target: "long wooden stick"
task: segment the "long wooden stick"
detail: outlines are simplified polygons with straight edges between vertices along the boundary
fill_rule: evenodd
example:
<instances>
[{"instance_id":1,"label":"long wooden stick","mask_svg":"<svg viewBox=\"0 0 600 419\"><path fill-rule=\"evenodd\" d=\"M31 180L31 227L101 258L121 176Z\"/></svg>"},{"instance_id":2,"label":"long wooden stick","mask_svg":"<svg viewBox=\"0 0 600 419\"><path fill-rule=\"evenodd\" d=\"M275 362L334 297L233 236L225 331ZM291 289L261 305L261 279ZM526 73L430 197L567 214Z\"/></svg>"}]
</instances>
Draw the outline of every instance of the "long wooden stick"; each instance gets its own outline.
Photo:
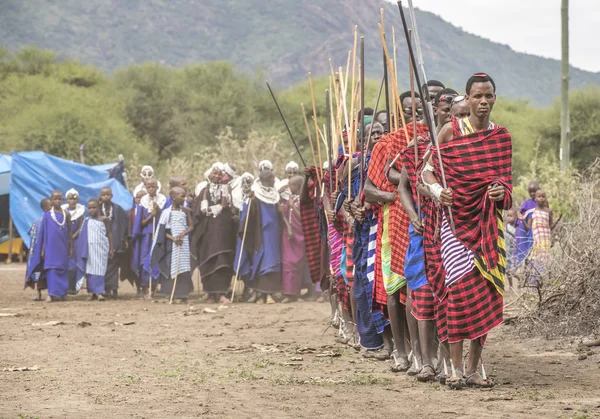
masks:
<instances>
[{"instance_id":1,"label":"long wooden stick","mask_svg":"<svg viewBox=\"0 0 600 419\"><path fill-rule=\"evenodd\" d=\"M316 104L313 86L312 77L311 73L309 71L308 75L311 98L313 115L313 122L314 120L316 138L319 162L319 167L318 165L317 171L322 170L323 163L319 138L319 129L318 125L316 108ZM319 187L321 188L322 186L320 183Z\"/></svg>"},{"instance_id":2,"label":"long wooden stick","mask_svg":"<svg viewBox=\"0 0 600 419\"><path fill-rule=\"evenodd\" d=\"M346 90L342 88L342 106L345 120L347 136L348 148L348 152L351 153L350 148L349 140L350 136L350 124L348 116L347 104L346 97ZM340 77L342 77L342 70L341 66L339 70L340 72ZM347 81L347 78L343 83L344 85Z\"/></svg>"},{"instance_id":3,"label":"long wooden stick","mask_svg":"<svg viewBox=\"0 0 600 419\"><path fill-rule=\"evenodd\" d=\"M418 150L417 127L416 103L416 99L414 81L414 71L412 61L409 56L409 67L411 96L412 106L413 137L414 152L415 172L416 173L417 168L419 160ZM415 188L417 192L417 213L418 217L421 217L421 212L420 195L415 183ZM409 29L409 35L412 33Z\"/></svg>"},{"instance_id":4,"label":"long wooden stick","mask_svg":"<svg viewBox=\"0 0 600 419\"><path fill-rule=\"evenodd\" d=\"M305 108L303 103L301 103L301 106L303 118L309 141L310 144L313 161L314 166L317 167L317 163L316 158L311 132L306 116ZM317 172L317 177L318 175L318 170ZM318 137L317 140L318 142Z\"/></svg>"},{"instance_id":5,"label":"long wooden stick","mask_svg":"<svg viewBox=\"0 0 600 419\"><path fill-rule=\"evenodd\" d=\"M351 103L350 114L351 118L350 123L352 127L350 139L351 148L354 153L356 145L355 138L354 121L353 120L354 116L355 96L356 92L355 88L356 78L356 61L358 38L358 28L357 24L354 28L354 42L353 46L352 67L352 80Z\"/></svg>"},{"instance_id":6,"label":"long wooden stick","mask_svg":"<svg viewBox=\"0 0 600 419\"><path fill-rule=\"evenodd\" d=\"M171 294L169 304L172 304L175 292L175 290L179 273L180 265L181 250L181 246L180 245L176 245L178 249L177 263L176 268L176 274L175 276Z\"/></svg>"},{"instance_id":7,"label":"long wooden stick","mask_svg":"<svg viewBox=\"0 0 600 419\"><path fill-rule=\"evenodd\" d=\"M397 82L398 79L397 62L397 46L396 41L395 28L393 24L392 27L392 45L393 51L394 71L394 76Z\"/></svg>"},{"instance_id":8,"label":"long wooden stick","mask_svg":"<svg viewBox=\"0 0 600 419\"><path fill-rule=\"evenodd\" d=\"M301 153L297 143L294 138L287 122L285 118L273 91L270 85L267 81L266 84L274 102L282 119L285 126L290 137L299 156L304 166L305 167L306 167L306 163Z\"/></svg>"},{"instance_id":9,"label":"long wooden stick","mask_svg":"<svg viewBox=\"0 0 600 419\"><path fill-rule=\"evenodd\" d=\"M360 107L362 114L358 119L360 135L360 182L361 188L364 182L365 158L364 159L365 131L364 121L365 117L364 111L365 105L365 39L363 35L360 39L360 58L361 62L360 71ZM374 120L374 114L373 117Z\"/></svg>"},{"instance_id":10,"label":"long wooden stick","mask_svg":"<svg viewBox=\"0 0 600 419\"><path fill-rule=\"evenodd\" d=\"M248 205L247 209L246 216L240 249L240 253L238 259L236 274L234 279L231 302L234 303L234 299L237 282L239 278L239 274L241 266L241 261L244 249L244 245L248 226L249 216L251 207L252 199L248 199Z\"/></svg>"},{"instance_id":11,"label":"long wooden stick","mask_svg":"<svg viewBox=\"0 0 600 419\"><path fill-rule=\"evenodd\" d=\"M390 76L392 83L392 90L394 97L398 97L397 102L400 102L399 97L397 85L395 78L393 74L393 68L391 62L389 58L389 54L385 40L385 37L382 28L381 24L379 24L379 31L384 50L384 53L386 57L388 68L388 73ZM397 105L402 123L404 130L405 135L407 139L409 138L405 120L403 112L401 103L398 103Z\"/></svg>"},{"instance_id":12,"label":"long wooden stick","mask_svg":"<svg viewBox=\"0 0 600 419\"><path fill-rule=\"evenodd\" d=\"M426 121L431 135L432 143L436 148L440 169L440 173L443 188L446 189L447 185L438 141L437 140L437 133L435 129L433 110L430 106L431 104L429 98L422 98L425 102L424 112ZM416 67L415 56L410 40L410 36L408 32L408 27L401 1L398 1L398 5L404 30L410 57L413 64L416 84L420 87L422 85L420 80L419 73ZM412 5L412 0L409 0L409 7L411 15L413 19L413 28L415 32L415 42L417 50L419 54L420 66L424 76L426 78L419 40L418 35L418 31L416 25L416 21L414 18L414 9ZM449 206L448 211L449 219L452 231L454 232L455 228L452 210Z\"/></svg>"}]
</instances>

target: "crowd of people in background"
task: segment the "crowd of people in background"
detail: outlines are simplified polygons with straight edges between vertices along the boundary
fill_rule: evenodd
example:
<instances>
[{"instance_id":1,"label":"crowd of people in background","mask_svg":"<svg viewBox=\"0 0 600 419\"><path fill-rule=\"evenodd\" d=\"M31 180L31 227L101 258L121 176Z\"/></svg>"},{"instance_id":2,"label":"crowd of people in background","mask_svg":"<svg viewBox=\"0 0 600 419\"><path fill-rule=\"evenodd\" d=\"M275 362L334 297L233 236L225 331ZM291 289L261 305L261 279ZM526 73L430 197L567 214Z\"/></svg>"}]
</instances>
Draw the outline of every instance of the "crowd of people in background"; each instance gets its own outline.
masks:
<instances>
[{"instance_id":1,"label":"crowd of people in background","mask_svg":"<svg viewBox=\"0 0 600 419\"><path fill-rule=\"evenodd\" d=\"M338 341L359 350L365 358L390 360L394 372L405 372L423 382L439 380L454 388L492 386L481 357L488 331L502 322L505 282L525 261L528 265L527 286L540 287L551 244L551 232L562 217L551 212L545 192L533 181L529 186L530 199L517 211L512 204L511 140L507 130L489 121L496 98L494 79L483 73L473 75L467 82L464 96L432 79L421 90L433 102L438 148L432 146L432 134L423 120L424 111L420 93L401 93L402 123L399 130L389 133L389 114L364 108L353 127L368 139L361 150L341 146L337 155L320 167L301 168L293 161L286 165L283 179L279 179L270 160L259 161L256 174L238 174L233 163L214 163L204 174L205 181L190 189L186 177L171 177L167 197L149 165L141 169L142 182L133 190L134 206L128 213L113 202L110 187L83 205L76 190L54 191L40 203L45 214L30 227L31 245L26 284L48 293L47 301L56 301L79 292L85 284L91 300L117 299L120 279L134 285L140 298L151 299L160 294L177 302L186 302L194 287L192 276L197 267L206 301L225 304L235 300L258 304L291 303L303 298L302 289L322 293L320 299L331 304L331 324L335 327ZM463 341L470 341L468 360L463 364Z\"/></svg>"}]
</instances>

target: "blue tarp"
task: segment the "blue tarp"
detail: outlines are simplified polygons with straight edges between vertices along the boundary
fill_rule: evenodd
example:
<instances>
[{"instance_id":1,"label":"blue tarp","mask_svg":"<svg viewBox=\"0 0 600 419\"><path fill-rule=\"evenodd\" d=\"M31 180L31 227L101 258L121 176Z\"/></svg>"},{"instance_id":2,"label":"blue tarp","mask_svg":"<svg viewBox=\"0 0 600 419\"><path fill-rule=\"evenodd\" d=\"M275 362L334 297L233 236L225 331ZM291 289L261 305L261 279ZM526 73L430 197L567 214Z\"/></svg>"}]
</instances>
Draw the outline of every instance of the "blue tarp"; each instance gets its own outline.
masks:
<instances>
[{"instance_id":1,"label":"blue tarp","mask_svg":"<svg viewBox=\"0 0 600 419\"><path fill-rule=\"evenodd\" d=\"M0 195L5 195L9 193L9 189L11 173L11 156L2 154L0 154Z\"/></svg>"},{"instance_id":2,"label":"blue tarp","mask_svg":"<svg viewBox=\"0 0 600 419\"><path fill-rule=\"evenodd\" d=\"M10 187L10 211L14 224L23 240L25 245L29 247L29 238L27 234L32 223L42 215L39 203L44 198L50 196L51 191L58 189L64 193L74 187L80 194L80 203L85 204L89 198L97 198L101 189L107 186L111 187L114 195L113 201L127 211L132 207L133 197L125 187L118 181L110 177L109 172L82 164L69 161L52 156L39 151L12 153L12 173Z\"/></svg>"}]
</instances>

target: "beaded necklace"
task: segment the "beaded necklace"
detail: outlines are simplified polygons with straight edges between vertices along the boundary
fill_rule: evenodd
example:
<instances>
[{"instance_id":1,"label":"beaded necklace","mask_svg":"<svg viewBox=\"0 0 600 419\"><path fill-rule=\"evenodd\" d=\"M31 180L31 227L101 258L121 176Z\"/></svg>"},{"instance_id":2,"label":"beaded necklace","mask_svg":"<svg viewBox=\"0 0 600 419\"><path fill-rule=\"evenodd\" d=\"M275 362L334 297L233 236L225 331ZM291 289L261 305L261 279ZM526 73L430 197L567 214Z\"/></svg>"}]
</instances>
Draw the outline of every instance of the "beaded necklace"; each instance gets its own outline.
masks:
<instances>
[{"instance_id":1,"label":"beaded necklace","mask_svg":"<svg viewBox=\"0 0 600 419\"><path fill-rule=\"evenodd\" d=\"M55 213L55 209L53 207L50 211L51 217L54 222L61 228L65 225L66 221L66 215L65 210L61 208L62 216L63 214L63 219L62 223L57 220Z\"/></svg>"}]
</instances>

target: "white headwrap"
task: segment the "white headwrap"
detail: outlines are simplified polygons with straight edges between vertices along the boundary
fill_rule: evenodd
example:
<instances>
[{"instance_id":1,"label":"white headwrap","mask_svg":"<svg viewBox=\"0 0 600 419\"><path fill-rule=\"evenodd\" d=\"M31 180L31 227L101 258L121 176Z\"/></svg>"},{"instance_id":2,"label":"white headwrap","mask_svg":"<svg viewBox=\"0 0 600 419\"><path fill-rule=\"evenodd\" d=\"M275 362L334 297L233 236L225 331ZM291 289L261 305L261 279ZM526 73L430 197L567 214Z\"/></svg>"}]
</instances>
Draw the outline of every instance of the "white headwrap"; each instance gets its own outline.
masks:
<instances>
[{"instance_id":1,"label":"white headwrap","mask_svg":"<svg viewBox=\"0 0 600 419\"><path fill-rule=\"evenodd\" d=\"M146 165L142 167L140 175L142 179L147 180L154 177L154 169L151 167L153 166ZM150 174L147 173L150 172Z\"/></svg>"},{"instance_id":2,"label":"white headwrap","mask_svg":"<svg viewBox=\"0 0 600 419\"><path fill-rule=\"evenodd\" d=\"M72 188L66 192L65 196L67 199L70 195L74 195L75 198L79 198L79 194L78 191L73 188Z\"/></svg>"},{"instance_id":3,"label":"white headwrap","mask_svg":"<svg viewBox=\"0 0 600 419\"><path fill-rule=\"evenodd\" d=\"M258 167L259 171L261 172L265 170L273 170L273 166L271 162L268 160L262 160L264 161L260 161Z\"/></svg>"},{"instance_id":4,"label":"white headwrap","mask_svg":"<svg viewBox=\"0 0 600 419\"><path fill-rule=\"evenodd\" d=\"M143 181L134 188L133 196L135 197L139 191L145 189L145 181L154 177L154 170L152 166L146 165L142 167L140 175L143 180ZM161 185L160 181L157 180L157 193L161 192L162 185ZM147 174L150 173L152 174Z\"/></svg>"},{"instance_id":5,"label":"white headwrap","mask_svg":"<svg viewBox=\"0 0 600 419\"><path fill-rule=\"evenodd\" d=\"M224 166L224 170L232 179L236 176L236 172L233 168L229 163L225 163Z\"/></svg>"},{"instance_id":6,"label":"white headwrap","mask_svg":"<svg viewBox=\"0 0 600 419\"><path fill-rule=\"evenodd\" d=\"M206 180L210 182L210 176L214 169L216 168L222 172L225 172L226 169L224 164L220 162L215 162L205 173L204 171L204 176Z\"/></svg>"},{"instance_id":7,"label":"white headwrap","mask_svg":"<svg viewBox=\"0 0 600 419\"><path fill-rule=\"evenodd\" d=\"M291 170L295 170L299 171L299 166L296 162L292 161L288 162L285 168L285 171Z\"/></svg>"}]
</instances>

